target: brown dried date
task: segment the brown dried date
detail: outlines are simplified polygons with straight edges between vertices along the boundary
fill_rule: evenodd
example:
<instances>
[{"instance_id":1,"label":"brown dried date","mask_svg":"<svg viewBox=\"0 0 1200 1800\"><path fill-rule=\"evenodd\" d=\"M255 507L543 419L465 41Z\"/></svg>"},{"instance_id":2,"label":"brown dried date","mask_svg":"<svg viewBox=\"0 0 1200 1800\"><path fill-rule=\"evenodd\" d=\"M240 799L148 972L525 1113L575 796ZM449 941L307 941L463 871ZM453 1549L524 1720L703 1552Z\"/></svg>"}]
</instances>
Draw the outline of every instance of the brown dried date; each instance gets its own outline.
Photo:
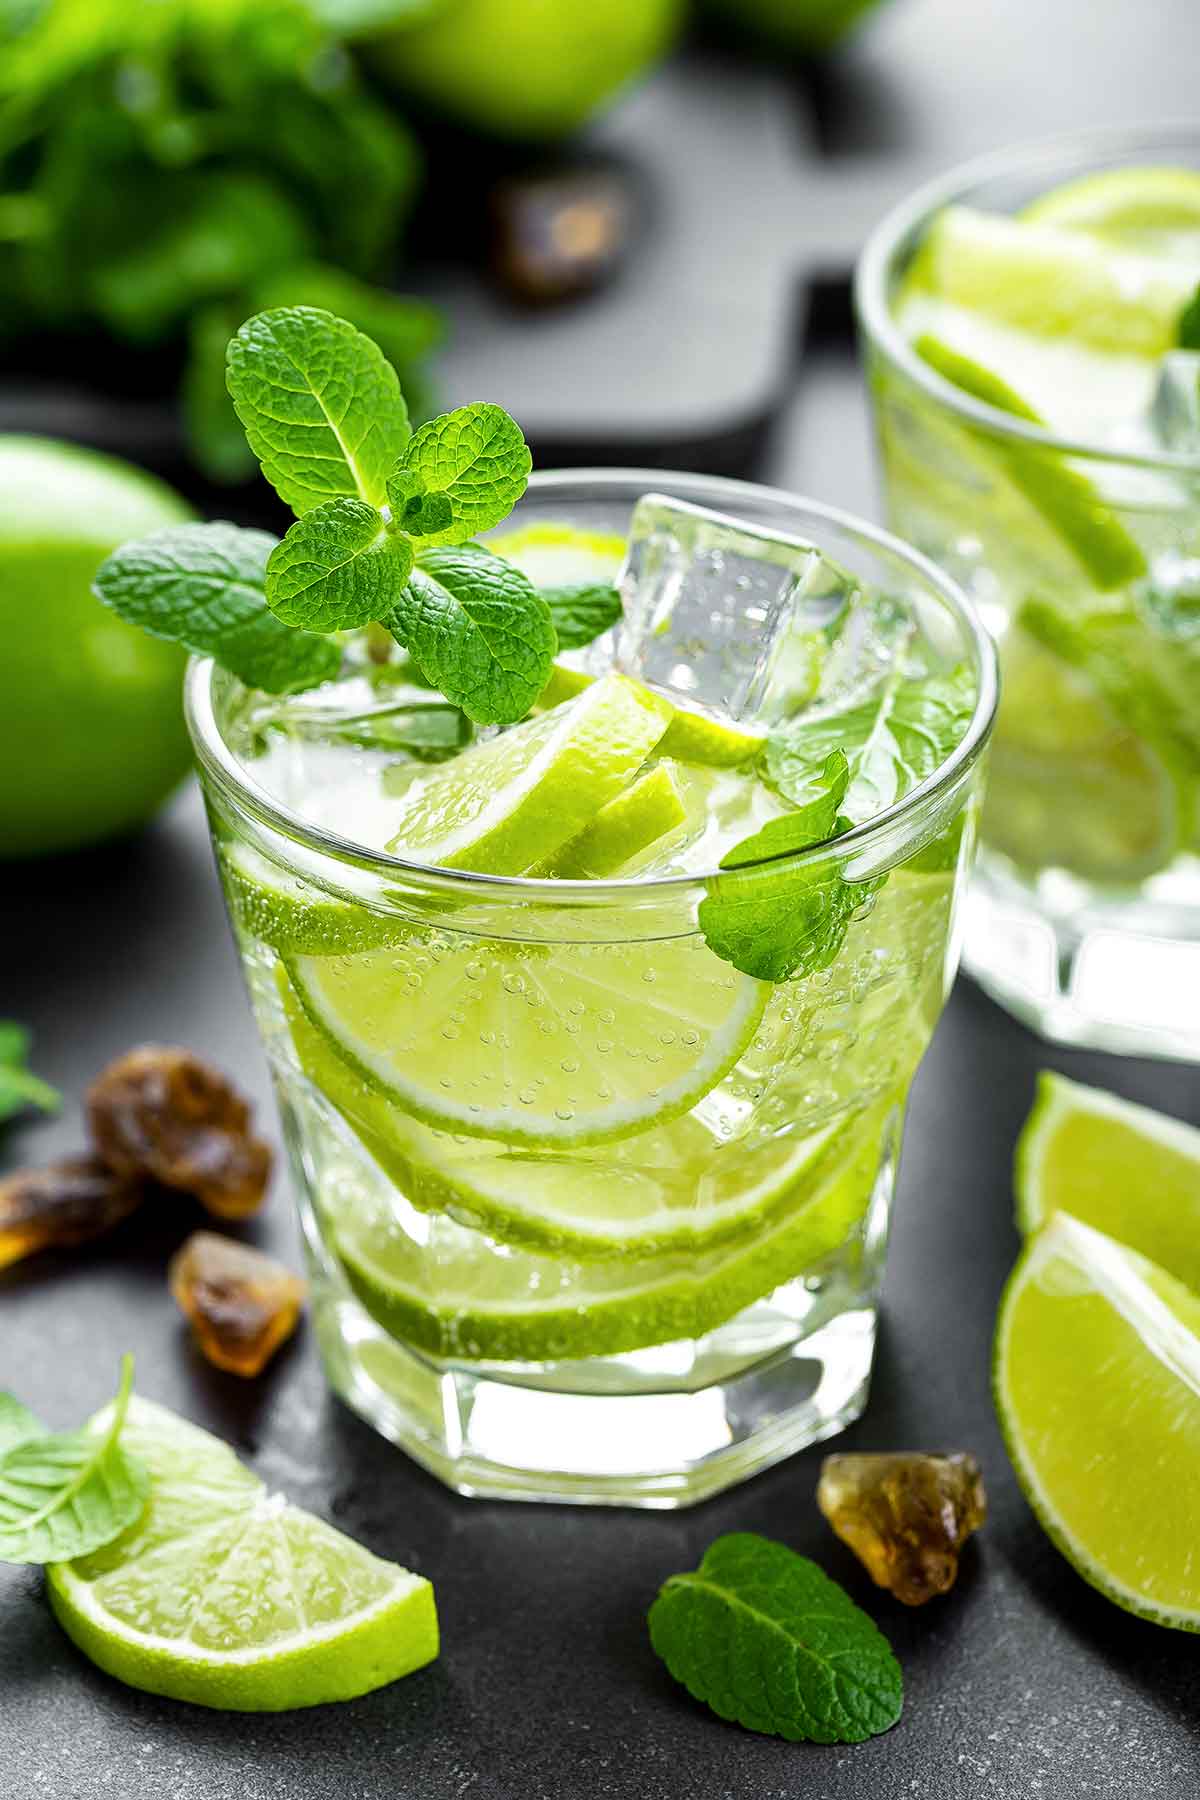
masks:
<instances>
[{"instance_id":1,"label":"brown dried date","mask_svg":"<svg viewBox=\"0 0 1200 1800\"><path fill-rule=\"evenodd\" d=\"M192 1326L199 1347L207 1359L221 1369L248 1377L255 1376L296 1327L306 1292L305 1283L263 1252L214 1233L202 1231L193 1234L170 1261L168 1277L172 1295Z\"/></svg>"},{"instance_id":2,"label":"brown dried date","mask_svg":"<svg viewBox=\"0 0 1200 1800\"><path fill-rule=\"evenodd\" d=\"M956 1579L963 1544L987 1519L987 1500L980 1466L971 1453L837 1453L824 1459L817 1491L818 1506L835 1531L861 1561L875 1583L887 1589L906 1605L916 1606L950 1590Z\"/></svg>"},{"instance_id":3,"label":"brown dried date","mask_svg":"<svg viewBox=\"0 0 1200 1800\"><path fill-rule=\"evenodd\" d=\"M233 1220L245 1218L260 1208L271 1172L272 1154L269 1146L251 1134L251 1107L222 1074L184 1048L146 1044L111 1062L87 1091L87 1112L97 1154L113 1169L124 1174L141 1173L168 1187L191 1193L217 1218Z\"/></svg>"},{"instance_id":4,"label":"brown dried date","mask_svg":"<svg viewBox=\"0 0 1200 1800\"><path fill-rule=\"evenodd\" d=\"M141 1204L145 1192L139 1175L115 1173L96 1155L68 1157L39 1168L21 1170L0 1181L0 1269L44 1249L68 1248L83 1244L115 1228Z\"/></svg>"}]
</instances>

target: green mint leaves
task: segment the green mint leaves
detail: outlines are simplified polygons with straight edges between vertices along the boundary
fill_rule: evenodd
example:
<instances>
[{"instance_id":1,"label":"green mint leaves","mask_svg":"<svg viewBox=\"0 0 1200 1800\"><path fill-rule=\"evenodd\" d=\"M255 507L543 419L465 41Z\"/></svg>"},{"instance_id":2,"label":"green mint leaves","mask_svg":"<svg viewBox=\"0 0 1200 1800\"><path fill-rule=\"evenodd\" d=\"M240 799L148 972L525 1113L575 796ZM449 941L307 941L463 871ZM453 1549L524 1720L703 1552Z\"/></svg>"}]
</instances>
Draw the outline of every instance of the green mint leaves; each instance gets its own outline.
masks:
<instances>
[{"instance_id":1,"label":"green mint leaves","mask_svg":"<svg viewBox=\"0 0 1200 1800\"><path fill-rule=\"evenodd\" d=\"M411 439L388 478L387 493L395 525L403 531L443 543L462 543L502 522L524 494L532 459L516 422L498 406L479 403L463 407L421 426Z\"/></svg>"},{"instance_id":2,"label":"green mint leaves","mask_svg":"<svg viewBox=\"0 0 1200 1800\"><path fill-rule=\"evenodd\" d=\"M31 1036L26 1029L13 1021L0 1020L0 1123L17 1115L28 1107L35 1107L47 1112L56 1111L62 1102L58 1091L30 1071L26 1065Z\"/></svg>"},{"instance_id":3,"label":"green mint leaves","mask_svg":"<svg viewBox=\"0 0 1200 1800\"><path fill-rule=\"evenodd\" d=\"M365 502L349 497L322 503L297 521L270 555L266 573L266 599L274 615L285 624L325 631L357 629L385 616L413 566L413 549L407 537L389 537L380 511Z\"/></svg>"},{"instance_id":4,"label":"green mint leaves","mask_svg":"<svg viewBox=\"0 0 1200 1800\"><path fill-rule=\"evenodd\" d=\"M476 723L507 723L523 718L540 695L548 679L557 641L549 608L520 569L476 545L447 545L420 551L410 579L384 623L425 675Z\"/></svg>"},{"instance_id":5,"label":"green mint leaves","mask_svg":"<svg viewBox=\"0 0 1200 1800\"><path fill-rule=\"evenodd\" d=\"M387 480L411 435L408 417L395 371L375 344L346 321L315 308L299 306L260 313L243 323L227 350L227 383L237 413L266 478L299 517L331 498L354 497L380 508L387 500Z\"/></svg>"},{"instance_id":6,"label":"green mint leaves","mask_svg":"<svg viewBox=\"0 0 1200 1800\"><path fill-rule=\"evenodd\" d=\"M122 1451L118 1442L132 1392L133 1360L128 1355L123 1359L120 1386L104 1431L45 1434L31 1414L9 1395L0 1395L0 1561L40 1564L62 1561L91 1553L116 1538L142 1515L149 1491L149 1476L142 1464Z\"/></svg>"},{"instance_id":7,"label":"green mint leaves","mask_svg":"<svg viewBox=\"0 0 1200 1800\"><path fill-rule=\"evenodd\" d=\"M1200 349L1200 287L1196 294L1182 312L1178 328L1178 343L1182 349L1195 351Z\"/></svg>"},{"instance_id":8,"label":"green mint leaves","mask_svg":"<svg viewBox=\"0 0 1200 1800\"><path fill-rule=\"evenodd\" d=\"M858 1743L889 1729L900 1717L903 1696L901 1671L889 1644L868 1616L812 1562L779 1544L751 1533L733 1533L715 1540L696 1571L669 1577L653 1604L648 1620L652 1646L675 1678L716 1713L751 1730L795 1741Z\"/></svg>"},{"instance_id":9,"label":"green mint leaves","mask_svg":"<svg viewBox=\"0 0 1200 1800\"><path fill-rule=\"evenodd\" d=\"M309 687L335 675L341 660L339 648L328 639L289 629L268 609L266 598L267 568L277 540L265 533L218 522L169 527L119 547L101 566L92 584L98 597L124 619L158 637L176 641L195 654L213 656L247 685L276 694Z\"/></svg>"},{"instance_id":10,"label":"green mint leaves","mask_svg":"<svg viewBox=\"0 0 1200 1800\"><path fill-rule=\"evenodd\" d=\"M559 650L582 647L612 628L622 617L622 604L620 594L616 587L606 583L585 582L544 588L539 590L550 611L557 635Z\"/></svg>"}]
</instances>

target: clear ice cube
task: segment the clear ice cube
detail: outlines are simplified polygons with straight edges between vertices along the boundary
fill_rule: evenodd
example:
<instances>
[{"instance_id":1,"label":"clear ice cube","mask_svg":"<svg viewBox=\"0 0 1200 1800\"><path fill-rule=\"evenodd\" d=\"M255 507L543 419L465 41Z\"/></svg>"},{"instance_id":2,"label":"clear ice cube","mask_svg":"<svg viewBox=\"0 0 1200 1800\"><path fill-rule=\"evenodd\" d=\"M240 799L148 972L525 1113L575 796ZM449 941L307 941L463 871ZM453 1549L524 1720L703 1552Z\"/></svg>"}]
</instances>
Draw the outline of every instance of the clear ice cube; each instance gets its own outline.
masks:
<instances>
[{"instance_id":1,"label":"clear ice cube","mask_svg":"<svg viewBox=\"0 0 1200 1800\"><path fill-rule=\"evenodd\" d=\"M1200 352L1173 349L1162 358L1151 410L1151 426L1159 444L1167 450L1182 453L1200 453Z\"/></svg>"},{"instance_id":2,"label":"clear ice cube","mask_svg":"<svg viewBox=\"0 0 1200 1800\"><path fill-rule=\"evenodd\" d=\"M725 722L775 724L815 698L833 650L861 594L854 580L809 543L688 503L649 493L638 501L631 521L628 552L618 578L624 613L614 649L614 666L686 705Z\"/></svg>"}]
</instances>

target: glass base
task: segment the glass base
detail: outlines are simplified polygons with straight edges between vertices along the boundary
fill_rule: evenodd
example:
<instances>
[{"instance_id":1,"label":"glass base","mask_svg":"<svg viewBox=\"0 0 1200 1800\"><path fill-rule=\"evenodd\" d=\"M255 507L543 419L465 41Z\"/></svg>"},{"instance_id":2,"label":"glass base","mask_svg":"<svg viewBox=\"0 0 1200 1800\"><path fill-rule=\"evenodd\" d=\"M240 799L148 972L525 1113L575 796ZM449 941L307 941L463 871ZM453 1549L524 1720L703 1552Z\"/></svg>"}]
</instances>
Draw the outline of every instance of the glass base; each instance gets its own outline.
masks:
<instances>
[{"instance_id":1,"label":"glass base","mask_svg":"<svg viewBox=\"0 0 1200 1800\"><path fill-rule=\"evenodd\" d=\"M352 1409L455 1491L466 1496L675 1509L692 1505L843 1429L861 1414L867 1398L877 1322L873 1305L840 1312L814 1332L698 1390L617 1392L542 1386L556 1375L548 1366L539 1380L507 1377L502 1370L438 1364L386 1334L339 1281L325 1281L314 1292L314 1318L327 1374L333 1389ZM752 1334L767 1325L753 1307L728 1327ZM661 1358L669 1345L643 1356Z\"/></svg>"},{"instance_id":2,"label":"glass base","mask_svg":"<svg viewBox=\"0 0 1200 1800\"><path fill-rule=\"evenodd\" d=\"M1157 895L1151 883L1143 894L1125 899L1100 898L1066 876L1048 873L1033 881L1022 880L1003 859L982 854L965 906L964 968L1007 1011L1051 1042L1141 1056L1200 1061L1200 907L1178 901L1172 891Z\"/></svg>"}]
</instances>

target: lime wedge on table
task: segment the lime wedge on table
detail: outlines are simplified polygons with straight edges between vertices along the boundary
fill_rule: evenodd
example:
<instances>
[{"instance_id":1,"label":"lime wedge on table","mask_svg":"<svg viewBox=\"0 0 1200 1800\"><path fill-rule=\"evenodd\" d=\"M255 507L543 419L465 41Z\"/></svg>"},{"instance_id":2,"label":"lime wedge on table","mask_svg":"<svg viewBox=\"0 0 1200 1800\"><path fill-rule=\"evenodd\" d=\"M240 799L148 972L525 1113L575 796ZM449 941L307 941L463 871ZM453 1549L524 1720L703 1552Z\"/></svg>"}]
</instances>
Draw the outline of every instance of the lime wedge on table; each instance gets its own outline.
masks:
<instances>
[{"instance_id":1,"label":"lime wedge on table","mask_svg":"<svg viewBox=\"0 0 1200 1800\"><path fill-rule=\"evenodd\" d=\"M1165 866L1178 853L1190 823L1190 805L1175 772L1147 741L1130 730L1088 679L1016 624L1010 630L1004 644L1004 701L991 750L990 777L985 797L983 834L988 844L1022 865L1040 865L1051 848L1057 865L1085 879L1108 885L1129 885Z\"/></svg>"},{"instance_id":2,"label":"lime wedge on table","mask_svg":"<svg viewBox=\"0 0 1200 1800\"><path fill-rule=\"evenodd\" d=\"M51 1605L67 1634L99 1667L128 1685L191 1703L235 1711L275 1711L358 1697L423 1665L438 1655L438 1627L430 1582L376 1557L325 1523L270 1494L224 1443L162 1408L135 1398L120 1443L149 1467L153 1483L147 1509L139 1523L102 1551L47 1570ZM103 1413L88 1429L101 1428Z\"/></svg>"},{"instance_id":3,"label":"lime wedge on table","mask_svg":"<svg viewBox=\"0 0 1200 1800\"><path fill-rule=\"evenodd\" d=\"M905 289L927 291L946 301L1041 337L1060 337L1104 351L1154 358L1176 345L1180 314L1196 292L1197 272L1194 261L1151 256L1096 243L1084 233L953 205L937 216L908 270Z\"/></svg>"},{"instance_id":4,"label":"lime wedge on table","mask_svg":"<svg viewBox=\"0 0 1200 1800\"><path fill-rule=\"evenodd\" d=\"M1020 215L1027 222L1087 233L1118 245L1156 255L1191 256L1200 262L1200 170L1171 166L1141 166L1103 171L1053 189L1027 206Z\"/></svg>"},{"instance_id":5,"label":"lime wedge on table","mask_svg":"<svg viewBox=\"0 0 1200 1800\"><path fill-rule=\"evenodd\" d=\"M1143 552L1113 511L1106 507L1094 484L1063 461L1057 452L1034 444L976 435L973 444L976 455L993 458L1024 498L1067 545L1099 589L1115 588L1144 574L1146 565ZM1043 423L1036 411L1000 376L926 333L917 339L913 348L939 375L985 405L1035 425Z\"/></svg>"},{"instance_id":6,"label":"lime wedge on table","mask_svg":"<svg viewBox=\"0 0 1200 1800\"><path fill-rule=\"evenodd\" d=\"M672 714L670 704L623 676L611 675L593 683L575 699L473 747L412 783L390 848L410 858L482 873L519 875L551 855L586 826L598 810L622 792L664 734Z\"/></svg>"},{"instance_id":7,"label":"lime wedge on table","mask_svg":"<svg viewBox=\"0 0 1200 1800\"><path fill-rule=\"evenodd\" d=\"M601 879L617 873L630 859L682 824L688 815L670 767L662 763L636 779L628 789L602 807L589 824L542 865L534 866L533 874L564 879Z\"/></svg>"},{"instance_id":8,"label":"lime wedge on table","mask_svg":"<svg viewBox=\"0 0 1200 1800\"><path fill-rule=\"evenodd\" d=\"M1156 1261L1177 1278L1200 1293L1200 1130L1109 1092L1079 1084L1051 1071L1039 1075L1036 1101L1018 1141L1015 1164L1018 1226L1026 1233L1036 1230L1055 1210L1063 1210Z\"/></svg>"},{"instance_id":9,"label":"lime wedge on table","mask_svg":"<svg viewBox=\"0 0 1200 1800\"><path fill-rule=\"evenodd\" d=\"M364 1197L356 1208L344 1193L326 1226L350 1283L365 1308L392 1334L434 1355L511 1363L610 1355L684 1337L701 1336L841 1246L867 1211L878 1167L882 1124L878 1113L846 1134L846 1153L828 1157L826 1181L802 1184L796 1206L780 1209L761 1231L725 1249L697 1255L585 1263L498 1247L488 1238L436 1216L418 1244L408 1235L390 1207Z\"/></svg>"},{"instance_id":10,"label":"lime wedge on table","mask_svg":"<svg viewBox=\"0 0 1200 1800\"><path fill-rule=\"evenodd\" d=\"M579 1260L649 1256L713 1246L758 1232L782 1205L791 1206L823 1176L840 1128L829 1125L808 1135L766 1136L735 1146L690 1114L618 1143L557 1149L552 1156L528 1149L502 1150L427 1127L364 1084L331 1049L325 1036L310 1023L282 973L278 982L295 1052L313 1086L341 1115L361 1145L418 1211L444 1211L495 1239L535 1250L565 1251Z\"/></svg>"},{"instance_id":11,"label":"lime wedge on table","mask_svg":"<svg viewBox=\"0 0 1200 1800\"><path fill-rule=\"evenodd\" d=\"M513 943L458 933L427 931L396 947L345 956L289 956L287 970L306 1014L334 1052L372 1090L421 1121L444 1130L551 1148L627 1137L689 1110L731 1070L755 1037L770 988L715 957L695 934L640 942Z\"/></svg>"},{"instance_id":12,"label":"lime wedge on table","mask_svg":"<svg viewBox=\"0 0 1200 1800\"><path fill-rule=\"evenodd\" d=\"M995 1377L996 1405L1019 1480L1042 1525L1082 1576L1120 1605L1154 1622L1189 1630L1200 1630L1200 1559L1196 1552L1196 1497L1200 1487L1200 1298L1138 1253L1060 1211L1028 1244L1005 1290L997 1323Z\"/></svg>"}]
</instances>

